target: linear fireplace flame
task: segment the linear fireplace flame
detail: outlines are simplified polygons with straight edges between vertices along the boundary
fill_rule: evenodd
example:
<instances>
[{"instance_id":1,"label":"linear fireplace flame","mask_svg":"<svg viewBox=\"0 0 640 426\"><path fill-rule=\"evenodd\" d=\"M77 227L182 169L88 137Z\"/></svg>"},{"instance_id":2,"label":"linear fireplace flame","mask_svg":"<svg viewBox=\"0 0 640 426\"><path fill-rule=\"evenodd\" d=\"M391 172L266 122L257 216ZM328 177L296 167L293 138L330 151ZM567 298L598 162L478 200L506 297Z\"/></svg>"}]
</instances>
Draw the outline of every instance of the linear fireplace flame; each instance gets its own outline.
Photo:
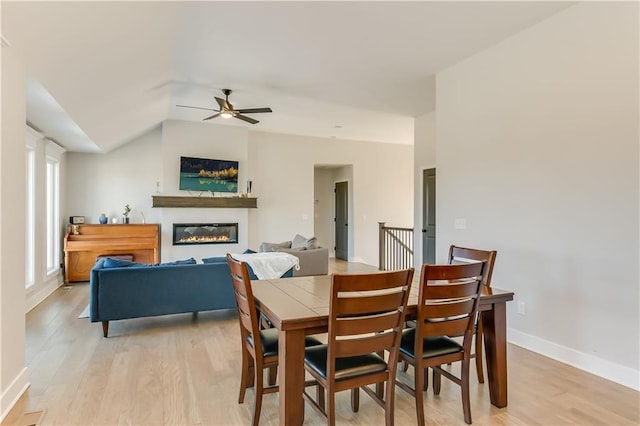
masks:
<instances>
[{"instance_id":1,"label":"linear fireplace flame","mask_svg":"<svg viewBox=\"0 0 640 426\"><path fill-rule=\"evenodd\" d=\"M173 224L173 245L210 244L232 244L238 242L238 223L219 223L197 224Z\"/></svg>"}]
</instances>

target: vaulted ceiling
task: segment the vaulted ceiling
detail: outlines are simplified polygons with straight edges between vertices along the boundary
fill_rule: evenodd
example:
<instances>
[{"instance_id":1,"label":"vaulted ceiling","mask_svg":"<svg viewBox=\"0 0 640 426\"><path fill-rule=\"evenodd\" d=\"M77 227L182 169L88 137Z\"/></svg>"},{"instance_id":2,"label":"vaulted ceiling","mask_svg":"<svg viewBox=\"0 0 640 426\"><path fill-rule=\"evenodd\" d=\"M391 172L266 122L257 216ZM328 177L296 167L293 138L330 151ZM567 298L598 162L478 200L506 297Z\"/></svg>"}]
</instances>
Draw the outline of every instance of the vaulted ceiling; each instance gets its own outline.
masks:
<instances>
[{"instance_id":1,"label":"vaulted ceiling","mask_svg":"<svg viewBox=\"0 0 640 426\"><path fill-rule=\"evenodd\" d=\"M215 109L214 96L223 97L221 89L234 89L230 99L235 108L271 107L274 113L252 115L261 122L254 126L239 120L217 118L208 122L248 127L255 130L315 136L409 144L413 143L413 118L435 109L435 74L570 6L572 2L266 2L51 2L5 1L1 3L2 35L27 71L27 116L30 124L72 151L109 152L168 119L200 121L209 114L205 110L178 108L177 103Z\"/></svg>"}]
</instances>

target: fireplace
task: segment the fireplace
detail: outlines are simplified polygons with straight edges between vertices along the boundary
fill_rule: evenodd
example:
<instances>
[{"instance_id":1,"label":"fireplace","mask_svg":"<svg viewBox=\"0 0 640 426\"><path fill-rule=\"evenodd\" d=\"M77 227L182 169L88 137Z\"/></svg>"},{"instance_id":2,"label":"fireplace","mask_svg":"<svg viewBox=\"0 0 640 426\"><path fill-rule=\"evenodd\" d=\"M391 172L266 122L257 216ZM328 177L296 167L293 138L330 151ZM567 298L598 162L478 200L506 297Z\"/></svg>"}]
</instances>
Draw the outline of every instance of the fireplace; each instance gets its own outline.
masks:
<instances>
[{"instance_id":1,"label":"fireplace","mask_svg":"<svg viewBox=\"0 0 640 426\"><path fill-rule=\"evenodd\" d=\"M238 223L218 223L198 224L191 223L187 224L173 224L173 245L191 245L214 244L231 244L238 243Z\"/></svg>"}]
</instances>

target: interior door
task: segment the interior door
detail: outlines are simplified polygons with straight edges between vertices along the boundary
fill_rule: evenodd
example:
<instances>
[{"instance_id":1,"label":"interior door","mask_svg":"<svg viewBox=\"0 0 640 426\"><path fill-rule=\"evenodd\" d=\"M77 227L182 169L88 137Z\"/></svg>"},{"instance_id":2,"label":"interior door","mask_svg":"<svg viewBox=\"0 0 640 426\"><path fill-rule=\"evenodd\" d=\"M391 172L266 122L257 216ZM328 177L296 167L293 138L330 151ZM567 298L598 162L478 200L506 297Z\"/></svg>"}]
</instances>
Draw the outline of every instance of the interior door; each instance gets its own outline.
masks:
<instances>
[{"instance_id":1,"label":"interior door","mask_svg":"<svg viewBox=\"0 0 640 426\"><path fill-rule=\"evenodd\" d=\"M422 216L423 220L422 227L422 243L423 263L431 264L435 264L436 230L436 169L429 169L423 170L423 201Z\"/></svg>"},{"instance_id":2,"label":"interior door","mask_svg":"<svg viewBox=\"0 0 640 426\"><path fill-rule=\"evenodd\" d=\"M335 224L335 258L347 261L348 259L348 182L337 182L334 189L335 195L335 216L334 220Z\"/></svg>"}]
</instances>

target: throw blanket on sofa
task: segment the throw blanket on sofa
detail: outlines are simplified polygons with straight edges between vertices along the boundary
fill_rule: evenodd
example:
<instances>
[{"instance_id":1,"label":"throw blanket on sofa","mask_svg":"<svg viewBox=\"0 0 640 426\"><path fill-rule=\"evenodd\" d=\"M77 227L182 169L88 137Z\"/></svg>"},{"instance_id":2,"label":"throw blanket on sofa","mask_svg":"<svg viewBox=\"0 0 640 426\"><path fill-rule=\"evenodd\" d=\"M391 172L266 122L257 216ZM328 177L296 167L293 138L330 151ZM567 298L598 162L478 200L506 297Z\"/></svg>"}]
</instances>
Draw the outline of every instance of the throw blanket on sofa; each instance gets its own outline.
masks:
<instances>
[{"instance_id":1,"label":"throw blanket on sofa","mask_svg":"<svg viewBox=\"0 0 640 426\"><path fill-rule=\"evenodd\" d=\"M296 270L300 270L299 260L297 257L287 253L277 252L267 252L263 253L241 254L232 254L233 258L239 261L246 262L251 268L255 274L259 279L274 279L279 278L292 267Z\"/></svg>"}]
</instances>

